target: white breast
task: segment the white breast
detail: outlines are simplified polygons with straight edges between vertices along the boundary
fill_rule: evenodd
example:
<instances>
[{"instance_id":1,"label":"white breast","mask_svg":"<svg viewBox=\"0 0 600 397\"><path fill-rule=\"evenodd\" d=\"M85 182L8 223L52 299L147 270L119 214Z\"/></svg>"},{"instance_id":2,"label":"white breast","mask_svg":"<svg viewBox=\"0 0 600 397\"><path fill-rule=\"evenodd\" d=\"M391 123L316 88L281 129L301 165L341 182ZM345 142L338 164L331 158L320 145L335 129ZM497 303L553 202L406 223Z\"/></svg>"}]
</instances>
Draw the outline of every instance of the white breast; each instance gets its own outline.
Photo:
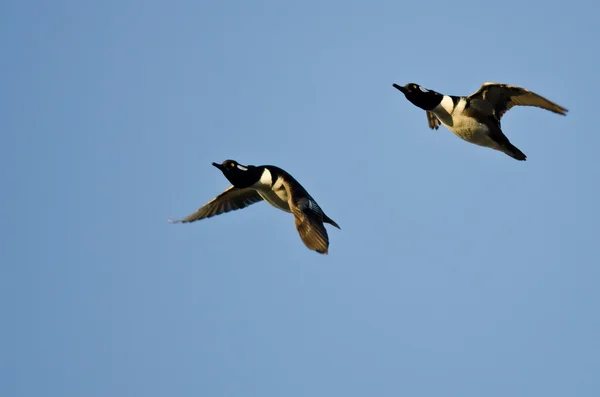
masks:
<instances>
[{"instance_id":1,"label":"white breast","mask_svg":"<svg viewBox=\"0 0 600 397\"><path fill-rule=\"evenodd\" d=\"M433 111L434 113L447 128L457 136L466 141L478 145L496 149L498 144L489 137L489 131L488 126L471 117L467 117L462 114L467 103L465 99L461 98L455 108L452 98L448 96L444 96L443 100Z\"/></svg>"}]
</instances>

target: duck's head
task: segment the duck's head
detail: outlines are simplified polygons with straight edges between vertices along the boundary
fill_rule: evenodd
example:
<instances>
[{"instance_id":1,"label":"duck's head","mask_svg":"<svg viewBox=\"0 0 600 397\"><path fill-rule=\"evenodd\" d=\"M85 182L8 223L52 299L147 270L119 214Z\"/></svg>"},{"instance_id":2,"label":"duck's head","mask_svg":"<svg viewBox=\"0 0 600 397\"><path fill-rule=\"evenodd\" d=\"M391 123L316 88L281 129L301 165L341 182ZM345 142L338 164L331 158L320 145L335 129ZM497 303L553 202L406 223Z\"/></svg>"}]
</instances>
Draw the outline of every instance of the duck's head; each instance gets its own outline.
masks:
<instances>
[{"instance_id":1,"label":"duck's head","mask_svg":"<svg viewBox=\"0 0 600 397\"><path fill-rule=\"evenodd\" d=\"M425 88L417 84L413 83L409 83L404 86L401 86L397 84L393 84L393 88L394 87L403 93L408 100L416 106L424 110L431 110L435 108L441 101L443 99L443 95L434 91Z\"/></svg>"}]
</instances>

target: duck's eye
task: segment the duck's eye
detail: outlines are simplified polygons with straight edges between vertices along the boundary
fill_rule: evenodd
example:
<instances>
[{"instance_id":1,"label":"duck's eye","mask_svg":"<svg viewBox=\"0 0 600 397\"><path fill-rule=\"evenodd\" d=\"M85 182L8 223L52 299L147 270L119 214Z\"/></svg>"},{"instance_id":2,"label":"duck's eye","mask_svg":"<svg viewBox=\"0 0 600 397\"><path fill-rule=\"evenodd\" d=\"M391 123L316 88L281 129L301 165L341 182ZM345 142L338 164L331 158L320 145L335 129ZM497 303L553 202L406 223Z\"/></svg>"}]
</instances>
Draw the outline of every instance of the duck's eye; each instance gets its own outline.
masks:
<instances>
[{"instance_id":1,"label":"duck's eye","mask_svg":"<svg viewBox=\"0 0 600 397\"><path fill-rule=\"evenodd\" d=\"M417 89L418 87L415 83L412 87L413 89Z\"/></svg>"},{"instance_id":2,"label":"duck's eye","mask_svg":"<svg viewBox=\"0 0 600 397\"><path fill-rule=\"evenodd\" d=\"M235 163L231 162L233 163L230 163L230 167L232 168L235 167Z\"/></svg>"}]
</instances>

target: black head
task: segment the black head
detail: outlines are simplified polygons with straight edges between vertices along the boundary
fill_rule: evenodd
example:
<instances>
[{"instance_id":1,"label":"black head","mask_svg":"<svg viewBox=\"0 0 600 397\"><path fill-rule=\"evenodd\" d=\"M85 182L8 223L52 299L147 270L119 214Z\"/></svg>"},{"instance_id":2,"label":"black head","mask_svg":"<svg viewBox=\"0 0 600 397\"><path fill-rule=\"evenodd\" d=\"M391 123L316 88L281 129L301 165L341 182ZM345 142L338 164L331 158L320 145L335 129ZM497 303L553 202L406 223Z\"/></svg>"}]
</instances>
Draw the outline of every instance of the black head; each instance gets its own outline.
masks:
<instances>
[{"instance_id":1,"label":"black head","mask_svg":"<svg viewBox=\"0 0 600 397\"><path fill-rule=\"evenodd\" d=\"M238 188L246 188L252 185L260 179L261 173L260 169L254 166L247 166L239 164L236 160L227 160L220 164L213 162L212 165L222 171L224 175L230 182L234 186Z\"/></svg>"},{"instance_id":2,"label":"black head","mask_svg":"<svg viewBox=\"0 0 600 397\"><path fill-rule=\"evenodd\" d=\"M400 86L396 84L392 86L399 90L405 95L408 100L416 106L424 110L431 110L435 108L443 99L443 95L438 93L434 91L428 90L421 86L413 83L409 83L404 86Z\"/></svg>"}]
</instances>

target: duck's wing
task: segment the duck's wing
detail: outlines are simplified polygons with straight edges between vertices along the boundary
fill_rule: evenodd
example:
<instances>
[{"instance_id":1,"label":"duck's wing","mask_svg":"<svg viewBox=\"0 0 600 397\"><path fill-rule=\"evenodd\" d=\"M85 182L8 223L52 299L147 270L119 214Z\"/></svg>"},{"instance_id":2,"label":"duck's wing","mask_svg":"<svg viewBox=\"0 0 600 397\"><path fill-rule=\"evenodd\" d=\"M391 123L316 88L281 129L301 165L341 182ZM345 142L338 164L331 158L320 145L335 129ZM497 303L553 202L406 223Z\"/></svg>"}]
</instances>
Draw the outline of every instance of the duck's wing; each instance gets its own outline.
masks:
<instances>
[{"instance_id":1,"label":"duck's wing","mask_svg":"<svg viewBox=\"0 0 600 397\"><path fill-rule=\"evenodd\" d=\"M495 117L500 120L504 114L514 106L532 106L542 108L565 116L568 110L531 91L524 88L503 84L487 82L481 86L479 90L468 97L472 101L483 100L492 105Z\"/></svg>"},{"instance_id":2,"label":"duck's wing","mask_svg":"<svg viewBox=\"0 0 600 397\"><path fill-rule=\"evenodd\" d=\"M249 188L241 189L230 186L230 187L193 213L180 220L168 220L172 223L185 223L192 222L228 212L241 209L264 199L254 190Z\"/></svg>"},{"instance_id":3,"label":"duck's wing","mask_svg":"<svg viewBox=\"0 0 600 397\"><path fill-rule=\"evenodd\" d=\"M288 195L288 204L294 216L297 230L306 247L319 253L324 254L328 253L329 240L327 232L323 222L326 216L320 207L312 197L296 182L293 184L285 178L284 185Z\"/></svg>"}]
</instances>

